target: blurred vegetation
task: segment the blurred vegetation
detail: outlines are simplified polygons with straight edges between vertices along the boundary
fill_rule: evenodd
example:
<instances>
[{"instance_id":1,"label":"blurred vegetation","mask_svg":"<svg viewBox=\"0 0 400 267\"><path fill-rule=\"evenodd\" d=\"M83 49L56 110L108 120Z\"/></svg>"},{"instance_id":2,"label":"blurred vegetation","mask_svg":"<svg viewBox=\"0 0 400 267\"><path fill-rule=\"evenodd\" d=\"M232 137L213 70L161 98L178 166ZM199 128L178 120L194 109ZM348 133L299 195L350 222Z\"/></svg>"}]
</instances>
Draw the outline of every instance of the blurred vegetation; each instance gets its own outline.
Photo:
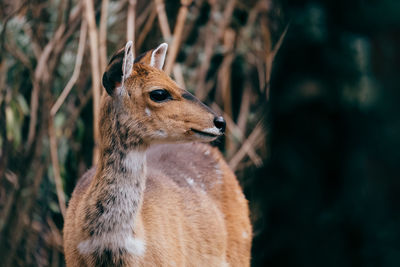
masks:
<instances>
[{"instance_id":1,"label":"blurred vegetation","mask_svg":"<svg viewBox=\"0 0 400 267\"><path fill-rule=\"evenodd\" d=\"M165 41L170 44L166 70L183 86L216 110L223 113L228 123L226 138L215 143L224 153L230 166L235 170L249 200L254 228L252 266L400 266L399 176L400 136L398 72L400 68L400 4L396 0L366 1L213 0L171 1L44 0L0 1L0 266L64 266L62 243L63 211L77 180L92 164L95 151L94 130L98 92L96 86L104 69L105 60L125 43L128 36L133 36L137 55ZM87 4L93 6L92 19ZM68 91L65 98L59 96Z\"/></svg>"}]
</instances>

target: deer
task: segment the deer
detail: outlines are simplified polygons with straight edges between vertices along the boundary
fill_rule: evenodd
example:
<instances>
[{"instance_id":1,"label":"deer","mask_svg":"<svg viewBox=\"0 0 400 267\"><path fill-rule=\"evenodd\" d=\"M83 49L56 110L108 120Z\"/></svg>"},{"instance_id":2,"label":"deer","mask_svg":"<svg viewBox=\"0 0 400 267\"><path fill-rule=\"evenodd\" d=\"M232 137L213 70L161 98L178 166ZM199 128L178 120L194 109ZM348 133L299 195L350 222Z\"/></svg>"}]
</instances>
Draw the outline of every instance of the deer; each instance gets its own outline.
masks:
<instances>
[{"instance_id":1,"label":"deer","mask_svg":"<svg viewBox=\"0 0 400 267\"><path fill-rule=\"evenodd\" d=\"M226 123L223 117L214 112L189 92L181 88L162 70L168 47L166 43L133 58L133 43L130 41L113 55L102 77L102 83L106 91L101 98L99 128L99 157L97 165L91 168L79 179L69 202L63 231L64 249L67 266L194 266L198 267L229 266L249 266L252 234L247 201L235 175L226 162L218 149L208 144L224 134Z\"/></svg>"}]
</instances>

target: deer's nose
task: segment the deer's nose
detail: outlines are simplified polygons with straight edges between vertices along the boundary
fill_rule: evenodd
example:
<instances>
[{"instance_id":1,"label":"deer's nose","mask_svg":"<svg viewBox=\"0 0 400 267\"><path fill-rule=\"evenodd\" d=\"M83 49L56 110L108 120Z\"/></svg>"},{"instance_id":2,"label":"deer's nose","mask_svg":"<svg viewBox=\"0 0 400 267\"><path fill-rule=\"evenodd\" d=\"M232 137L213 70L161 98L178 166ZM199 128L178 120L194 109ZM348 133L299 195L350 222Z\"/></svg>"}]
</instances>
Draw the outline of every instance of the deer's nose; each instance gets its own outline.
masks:
<instances>
[{"instance_id":1,"label":"deer's nose","mask_svg":"<svg viewBox=\"0 0 400 267\"><path fill-rule=\"evenodd\" d=\"M226 124L226 123L223 117L222 116L218 116L214 118L214 125L222 132L220 133L224 133L225 132Z\"/></svg>"}]
</instances>

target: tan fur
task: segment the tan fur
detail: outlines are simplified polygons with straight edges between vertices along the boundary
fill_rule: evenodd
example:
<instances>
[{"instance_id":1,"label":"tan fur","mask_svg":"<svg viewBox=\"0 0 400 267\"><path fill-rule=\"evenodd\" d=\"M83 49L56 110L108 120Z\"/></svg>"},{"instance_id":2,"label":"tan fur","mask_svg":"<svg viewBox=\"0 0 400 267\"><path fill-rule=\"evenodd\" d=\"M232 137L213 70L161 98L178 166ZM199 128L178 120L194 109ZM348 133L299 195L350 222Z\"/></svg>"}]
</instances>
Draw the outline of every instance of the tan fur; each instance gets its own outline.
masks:
<instances>
[{"instance_id":1,"label":"tan fur","mask_svg":"<svg viewBox=\"0 0 400 267\"><path fill-rule=\"evenodd\" d=\"M149 66L149 51L139 62L134 64L131 77L125 81L126 96L107 95L102 99L100 129L101 137L99 165L86 173L79 181L70 200L64 230L64 244L67 266L241 266L249 266L252 233L247 202L235 176L229 168L218 150L206 144L198 143L181 143L208 139L195 134L191 129L201 130L213 127L213 119L217 115L196 100L181 96L187 92L181 89L163 72ZM128 253L125 247L109 247L101 243L102 251L91 251L92 246L86 244L97 244L101 237L116 233L127 226L122 221L132 215L128 229L120 239L130 236L136 241L143 241L144 246L138 245L137 248L144 248L144 252ZM149 92L157 88L165 88L175 100L157 104L148 97ZM146 160L143 165L133 161L131 169L123 170L130 155L140 163L142 152ZM117 89L110 87L107 91L112 92ZM133 190L125 192L126 187ZM117 238L114 243L119 244Z\"/></svg>"}]
</instances>

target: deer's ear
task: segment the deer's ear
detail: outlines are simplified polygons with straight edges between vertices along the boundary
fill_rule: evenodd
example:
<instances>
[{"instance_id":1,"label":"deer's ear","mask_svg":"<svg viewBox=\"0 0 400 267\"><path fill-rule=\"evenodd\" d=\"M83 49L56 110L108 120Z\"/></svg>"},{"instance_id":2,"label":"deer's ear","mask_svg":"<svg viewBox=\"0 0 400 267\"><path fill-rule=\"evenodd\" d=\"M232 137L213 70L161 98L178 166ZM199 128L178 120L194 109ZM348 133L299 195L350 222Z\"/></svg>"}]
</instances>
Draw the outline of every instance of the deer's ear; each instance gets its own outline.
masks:
<instances>
[{"instance_id":1,"label":"deer's ear","mask_svg":"<svg viewBox=\"0 0 400 267\"><path fill-rule=\"evenodd\" d=\"M162 69L164 64L167 51L168 47L168 44L164 43L162 43L155 49L153 51L151 55L150 66L154 67L161 70Z\"/></svg>"},{"instance_id":2,"label":"deer's ear","mask_svg":"<svg viewBox=\"0 0 400 267\"><path fill-rule=\"evenodd\" d=\"M106 70L103 75L102 82L108 94L112 96L114 94L115 88L119 87L123 87L124 83L131 75L134 61L133 62L132 41L128 41L124 49L123 47L115 53L112 57L108 65Z\"/></svg>"},{"instance_id":3,"label":"deer's ear","mask_svg":"<svg viewBox=\"0 0 400 267\"><path fill-rule=\"evenodd\" d=\"M132 41L128 41L125 47L125 50L123 64L122 71L123 69L123 76L122 85L123 85L125 80L129 78L132 72L132 70L134 62L132 47L133 45Z\"/></svg>"},{"instance_id":4,"label":"deer's ear","mask_svg":"<svg viewBox=\"0 0 400 267\"><path fill-rule=\"evenodd\" d=\"M164 43L162 43L156 48L152 50L146 52L140 55L135 59L134 63L139 63L146 64L161 70L163 67L168 47L168 44Z\"/></svg>"}]
</instances>

